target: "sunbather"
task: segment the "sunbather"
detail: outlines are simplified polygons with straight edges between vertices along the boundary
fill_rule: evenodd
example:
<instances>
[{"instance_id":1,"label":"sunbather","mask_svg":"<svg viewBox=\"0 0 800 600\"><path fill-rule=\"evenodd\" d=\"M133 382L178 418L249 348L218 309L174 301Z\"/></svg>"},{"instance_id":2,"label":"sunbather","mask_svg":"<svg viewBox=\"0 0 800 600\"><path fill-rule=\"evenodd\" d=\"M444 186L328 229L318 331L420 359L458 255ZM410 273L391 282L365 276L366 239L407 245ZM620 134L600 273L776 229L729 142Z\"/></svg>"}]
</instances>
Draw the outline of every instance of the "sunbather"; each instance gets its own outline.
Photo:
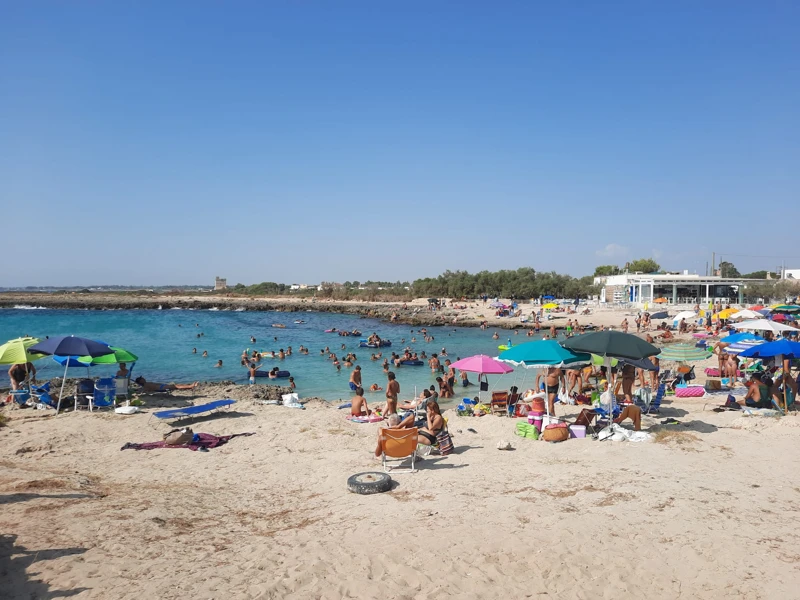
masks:
<instances>
[{"instance_id":1,"label":"sunbather","mask_svg":"<svg viewBox=\"0 0 800 600\"><path fill-rule=\"evenodd\" d=\"M632 405L624 407L618 417L613 420L613 423L620 424L627 419L631 419L634 425L634 431L641 431L641 410L638 406Z\"/></svg>"},{"instance_id":2,"label":"sunbather","mask_svg":"<svg viewBox=\"0 0 800 600\"><path fill-rule=\"evenodd\" d=\"M445 425L438 403L429 399L426 405L426 417L427 423L426 427L420 428L418 434L418 444L427 445L434 445L436 442L436 436L443 430Z\"/></svg>"},{"instance_id":3,"label":"sunbather","mask_svg":"<svg viewBox=\"0 0 800 600\"><path fill-rule=\"evenodd\" d=\"M146 381L144 377L141 376L135 379L136 383L143 387L144 391L154 391L159 392L163 391L186 390L194 389L199 383L198 381L191 384L180 384L170 383L170 384L151 382Z\"/></svg>"},{"instance_id":4,"label":"sunbather","mask_svg":"<svg viewBox=\"0 0 800 600\"><path fill-rule=\"evenodd\" d=\"M364 392L363 388L359 386L355 391L356 395L351 399L351 415L357 417L366 414L368 417L371 413L366 400L363 396Z\"/></svg>"}]
</instances>

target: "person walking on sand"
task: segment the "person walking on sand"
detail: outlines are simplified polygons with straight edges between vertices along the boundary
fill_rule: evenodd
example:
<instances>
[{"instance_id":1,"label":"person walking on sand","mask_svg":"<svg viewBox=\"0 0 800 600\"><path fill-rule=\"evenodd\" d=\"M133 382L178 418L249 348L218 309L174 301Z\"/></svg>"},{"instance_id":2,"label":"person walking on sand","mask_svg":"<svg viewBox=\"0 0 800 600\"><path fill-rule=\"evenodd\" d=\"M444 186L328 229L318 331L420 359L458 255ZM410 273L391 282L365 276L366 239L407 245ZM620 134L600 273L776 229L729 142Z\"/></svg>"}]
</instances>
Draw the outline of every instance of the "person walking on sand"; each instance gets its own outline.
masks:
<instances>
[{"instance_id":1,"label":"person walking on sand","mask_svg":"<svg viewBox=\"0 0 800 600\"><path fill-rule=\"evenodd\" d=\"M387 402L386 403L386 409L384 413L384 416L396 413L398 397L400 392L400 386L394 373L390 371L387 375L388 379L388 383L386 393Z\"/></svg>"},{"instance_id":2,"label":"person walking on sand","mask_svg":"<svg viewBox=\"0 0 800 600\"><path fill-rule=\"evenodd\" d=\"M349 386L352 391L357 391L362 385L362 380L361 367L357 365L352 372L350 376L349 382Z\"/></svg>"},{"instance_id":3,"label":"person walking on sand","mask_svg":"<svg viewBox=\"0 0 800 600\"><path fill-rule=\"evenodd\" d=\"M621 324L621 328L624 333L628 333L628 328L629 326L627 318L624 318L624 319Z\"/></svg>"}]
</instances>

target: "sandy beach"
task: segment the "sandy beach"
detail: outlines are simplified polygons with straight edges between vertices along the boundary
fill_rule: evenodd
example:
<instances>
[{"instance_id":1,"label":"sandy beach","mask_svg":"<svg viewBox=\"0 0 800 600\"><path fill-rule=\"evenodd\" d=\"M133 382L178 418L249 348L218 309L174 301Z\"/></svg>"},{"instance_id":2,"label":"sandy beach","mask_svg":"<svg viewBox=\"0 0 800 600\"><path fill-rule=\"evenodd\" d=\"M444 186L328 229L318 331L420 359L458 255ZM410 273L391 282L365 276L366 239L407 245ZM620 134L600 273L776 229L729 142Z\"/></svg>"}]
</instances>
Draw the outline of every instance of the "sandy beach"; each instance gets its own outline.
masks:
<instances>
[{"instance_id":1,"label":"sandy beach","mask_svg":"<svg viewBox=\"0 0 800 600\"><path fill-rule=\"evenodd\" d=\"M2 531L0 558L0 598L268 598L516 598L527 597L604 598L797 598L800 558L795 502L800 498L800 486L791 460L800 437L800 422L794 415L779 419L710 412L724 397L667 401L659 417L644 417L643 428L655 433L656 442L642 443L575 440L553 444L514 437L514 419L493 416L467 419L446 411L457 450L451 456L427 456L415 474L396 474L392 491L366 496L351 494L344 485L351 474L381 469L372 457L378 425L347 423L341 411L315 400L302 410L239 401L231 412L193 422L194 431L219 435L253 432L203 454L185 449L119 450L127 442L158 441L167 427L154 425L148 414L69 413L55 419L32 410L5 411L12 419L0 432ZM515 451L496 450L499 440L512 441ZM657 425L666 417L677 417L681 425ZM559 414L576 414L577 407L558 407ZM166 402L149 399L146 413ZM180 394L165 404L182 404Z\"/></svg>"}]
</instances>

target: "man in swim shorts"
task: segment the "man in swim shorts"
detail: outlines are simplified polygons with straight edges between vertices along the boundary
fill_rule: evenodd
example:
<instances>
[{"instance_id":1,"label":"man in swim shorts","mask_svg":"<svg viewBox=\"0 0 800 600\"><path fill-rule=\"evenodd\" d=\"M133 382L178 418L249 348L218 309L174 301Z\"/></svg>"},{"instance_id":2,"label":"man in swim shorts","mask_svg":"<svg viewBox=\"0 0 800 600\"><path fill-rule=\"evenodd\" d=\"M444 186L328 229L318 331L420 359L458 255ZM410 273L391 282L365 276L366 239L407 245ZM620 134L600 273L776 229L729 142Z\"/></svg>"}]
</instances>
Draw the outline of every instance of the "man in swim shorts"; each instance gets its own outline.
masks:
<instances>
[{"instance_id":1,"label":"man in swim shorts","mask_svg":"<svg viewBox=\"0 0 800 600\"><path fill-rule=\"evenodd\" d=\"M360 386L355 390L356 396L351 401L351 415L355 417L364 416L364 415L369 416L371 413L366 400L363 396L364 390Z\"/></svg>"},{"instance_id":2,"label":"man in swim shorts","mask_svg":"<svg viewBox=\"0 0 800 600\"><path fill-rule=\"evenodd\" d=\"M362 383L361 367L357 365L353 371L352 371L349 382L349 386L352 391L357 391L357 389L361 387Z\"/></svg>"}]
</instances>

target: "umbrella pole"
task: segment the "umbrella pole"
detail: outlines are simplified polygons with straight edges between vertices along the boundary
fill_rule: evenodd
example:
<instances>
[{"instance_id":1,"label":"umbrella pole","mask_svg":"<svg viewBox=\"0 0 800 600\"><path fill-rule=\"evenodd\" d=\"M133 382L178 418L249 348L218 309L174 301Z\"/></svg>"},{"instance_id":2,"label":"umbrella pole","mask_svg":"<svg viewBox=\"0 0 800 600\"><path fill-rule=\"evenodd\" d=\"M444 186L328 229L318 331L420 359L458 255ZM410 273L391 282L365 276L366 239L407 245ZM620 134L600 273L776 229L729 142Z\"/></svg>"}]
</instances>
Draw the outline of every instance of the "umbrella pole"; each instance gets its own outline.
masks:
<instances>
[{"instance_id":1,"label":"umbrella pole","mask_svg":"<svg viewBox=\"0 0 800 600\"><path fill-rule=\"evenodd\" d=\"M787 379L788 373L785 369L783 372L782 384L783 390L784 415L788 414L787 384ZM783 368L783 355L778 355L778 360Z\"/></svg>"},{"instance_id":2,"label":"umbrella pole","mask_svg":"<svg viewBox=\"0 0 800 600\"><path fill-rule=\"evenodd\" d=\"M65 385L68 366L68 360L65 364L65 371L63 376L61 389L59 395L59 399L57 405L57 411L56 416L58 416L60 409L61 400L63 395ZM77 397L76 400L77 403Z\"/></svg>"}]
</instances>

